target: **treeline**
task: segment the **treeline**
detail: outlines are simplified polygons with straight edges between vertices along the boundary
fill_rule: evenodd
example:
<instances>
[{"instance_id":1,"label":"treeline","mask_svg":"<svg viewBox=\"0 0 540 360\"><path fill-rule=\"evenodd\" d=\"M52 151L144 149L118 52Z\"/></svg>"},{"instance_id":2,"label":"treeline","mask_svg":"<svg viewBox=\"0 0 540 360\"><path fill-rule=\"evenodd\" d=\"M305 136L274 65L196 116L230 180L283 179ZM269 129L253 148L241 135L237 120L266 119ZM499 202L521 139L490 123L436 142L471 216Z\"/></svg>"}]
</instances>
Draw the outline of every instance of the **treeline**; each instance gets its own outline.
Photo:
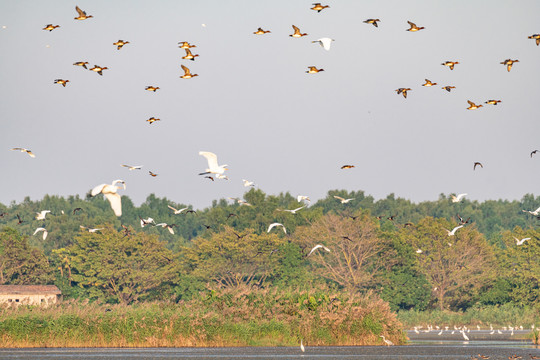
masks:
<instances>
[{"instance_id":1,"label":"treeline","mask_svg":"<svg viewBox=\"0 0 540 360\"><path fill-rule=\"evenodd\" d=\"M53 283L59 286L66 297L81 297L123 304L151 300L189 300L196 294L213 289L248 287L259 289L323 289L328 293L375 293L390 303L392 309L466 309L477 304L489 305L510 303L539 306L540 233L537 229L537 218L521 210L535 210L540 204L540 199L526 194L521 201L486 201L481 203L465 199L456 204L443 194L438 200L416 204L392 195L377 201L361 192L330 191L326 198L310 205L286 193L274 197L254 188L244 194L243 201L221 199L214 201L211 207L200 210L151 195L137 208L127 196L122 197L123 216L115 217L107 201L98 197L90 198L45 196L41 201L24 200L21 204L0 205L0 284L20 284ZM141 227L141 219L153 218L155 223ZM193 210L175 214L168 206ZM36 220L37 213L50 209L43 220ZM33 235L37 227L44 227L49 234L43 239L44 231ZM333 196L355 199L344 204ZM268 231L269 224L283 224ZM447 232L461 225L452 236ZM527 238L521 246L515 241ZM157 222L171 226L153 226ZM288 211L303 207L295 213ZM310 253L316 245L323 245Z\"/></svg>"}]
</instances>

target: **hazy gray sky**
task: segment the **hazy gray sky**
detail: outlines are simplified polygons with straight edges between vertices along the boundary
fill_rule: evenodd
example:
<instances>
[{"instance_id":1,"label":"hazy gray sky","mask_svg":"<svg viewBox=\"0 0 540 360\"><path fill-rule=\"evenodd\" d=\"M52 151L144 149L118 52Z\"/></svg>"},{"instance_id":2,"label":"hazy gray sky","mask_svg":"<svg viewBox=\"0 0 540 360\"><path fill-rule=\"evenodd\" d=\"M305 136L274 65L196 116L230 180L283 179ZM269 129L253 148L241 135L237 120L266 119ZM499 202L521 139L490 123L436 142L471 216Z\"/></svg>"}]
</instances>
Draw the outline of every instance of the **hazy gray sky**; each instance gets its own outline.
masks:
<instances>
[{"instance_id":1,"label":"hazy gray sky","mask_svg":"<svg viewBox=\"0 0 540 360\"><path fill-rule=\"evenodd\" d=\"M378 199L391 193L416 201L437 199L439 193L467 192L470 199L519 199L526 193L538 193L540 174L540 154L530 159L529 152L540 147L540 123L538 104L540 97L540 48L527 36L540 33L540 1L400 1L327 1L330 8L318 13L309 9L314 1L163 1L0 1L0 133L1 203L20 202L26 195L38 200L46 194L82 195L98 184L124 178L128 189L120 192L139 204L151 193L200 208L209 206L213 199L243 195L242 178L253 181L268 194L290 191L292 195L309 195L315 201L333 189L362 190ZM196 174L208 167L199 150L216 152L220 163L229 164L229 181L210 181ZM186 53L176 45L180 40L196 44L197 61L181 60ZM109 67L102 76L72 64L78 60ZM467 99L482 104L489 99L501 99L501 104L468 111ZM323 37L335 39L329 52L311 41ZM76 22L75 4L94 18ZM181 80L181 63L200 76ZM310 35L301 38L291 38L293 24ZM501 62L509 58L520 60L509 73ZM37 157L9 150L13 147L30 148ZM407 19L426 29L408 33ZM401 87L411 87L407 100L393 90ZM453 71L440 64L448 60L460 61ZM369 18L380 18L379 28L361 22ZM306 74L308 65L326 69L318 74ZM143 165L142 171L129 171L120 164ZM131 42L118 51L112 43L120 39ZM425 77L439 84L433 87L422 87ZM50 23L62 26L51 32L41 29ZM71 80L65 88L53 82L59 78ZM259 27L272 32L262 36L252 34ZM144 89L149 84L161 87L155 94ZM484 168L473 171L473 162L482 161ZM440 88L446 85L457 86L450 94ZM150 125L145 120L153 116L162 120ZM344 163L357 166L350 170L339 170ZM151 178L149 170L160 175Z\"/></svg>"}]
</instances>

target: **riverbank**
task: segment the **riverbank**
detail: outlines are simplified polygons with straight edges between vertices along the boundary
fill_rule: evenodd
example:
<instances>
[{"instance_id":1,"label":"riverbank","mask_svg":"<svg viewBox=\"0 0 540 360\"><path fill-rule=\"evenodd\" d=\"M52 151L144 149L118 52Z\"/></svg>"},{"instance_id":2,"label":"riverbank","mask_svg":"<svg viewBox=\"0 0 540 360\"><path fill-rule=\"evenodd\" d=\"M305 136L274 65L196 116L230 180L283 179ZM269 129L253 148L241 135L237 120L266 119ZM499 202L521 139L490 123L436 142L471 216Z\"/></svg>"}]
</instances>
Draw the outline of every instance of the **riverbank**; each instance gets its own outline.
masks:
<instances>
[{"instance_id":1,"label":"riverbank","mask_svg":"<svg viewBox=\"0 0 540 360\"><path fill-rule=\"evenodd\" d=\"M391 312L387 303L376 297L341 294L329 296L321 292L281 293L270 290L222 290L210 292L189 302L173 303L141 303L128 306L73 302L67 302L46 308L34 307L5 308L0 311L0 347L9 348L34 347L213 347L236 346L297 346L302 339L304 344L313 346L328 345L382 345L381 334L396 344L405 344L406 337L395 314Z\"/></svg>"}]
</instances>

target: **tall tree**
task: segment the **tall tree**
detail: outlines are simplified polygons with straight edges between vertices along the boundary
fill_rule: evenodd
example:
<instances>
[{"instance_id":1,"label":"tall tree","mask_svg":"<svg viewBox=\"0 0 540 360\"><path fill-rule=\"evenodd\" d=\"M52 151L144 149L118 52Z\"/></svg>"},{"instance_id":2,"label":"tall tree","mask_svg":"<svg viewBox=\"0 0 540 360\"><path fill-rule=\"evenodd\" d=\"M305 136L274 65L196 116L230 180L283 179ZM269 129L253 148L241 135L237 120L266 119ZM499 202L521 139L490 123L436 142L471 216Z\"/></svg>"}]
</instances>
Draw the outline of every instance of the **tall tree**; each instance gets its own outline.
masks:
<instances>
[{"instance_id":1,"label":"tall tree","mask_svg":"<svg viewBox=\"0 0 540 360\"><path fill-rule=\"evenodd\" d=\"M31 284L36 285L52 284L53 276L48 262L42 251L29 246L27 237L22 236L15 230L11 228L4 228L0 233L0 284L21 285L27 285Z\"/></svg>"},{"instance_id":2,"label":"tall tree","mask_svg":"<svg viewBox=\"0 0 540 360\"><path fill-rule=\"evenodd\" d=\"M430 283L438 301L438 305L441 310L447 308L451 302L454 307L459 306L468 297L493 277L493 251L481 233L471 226L465 226L455 231L455 235L449 236L447 229L452 229L456 226L443 219L435 219L428 216L414 226L404 227L401 231L403 237L407 239L416 251L417 261L420 272L426 276Z\"/></svg>"},{"instance_id":3,"label":"tall tree","mask_svg":"<svg viewBox=\"0 0 540 360\"><path fill-rule=\"evenodd\" d=\"M86 231L81 231L67 251L61 251L59 255L66 257L63 261L69 263L72 282L86 289L91 297L104 298L122 303L128 304L153 291L176 279L179 264L173 253L155 236L132 231L130 235L114 230L110 224L100 232L90 233Z\"/></svg>"}]
</instances>

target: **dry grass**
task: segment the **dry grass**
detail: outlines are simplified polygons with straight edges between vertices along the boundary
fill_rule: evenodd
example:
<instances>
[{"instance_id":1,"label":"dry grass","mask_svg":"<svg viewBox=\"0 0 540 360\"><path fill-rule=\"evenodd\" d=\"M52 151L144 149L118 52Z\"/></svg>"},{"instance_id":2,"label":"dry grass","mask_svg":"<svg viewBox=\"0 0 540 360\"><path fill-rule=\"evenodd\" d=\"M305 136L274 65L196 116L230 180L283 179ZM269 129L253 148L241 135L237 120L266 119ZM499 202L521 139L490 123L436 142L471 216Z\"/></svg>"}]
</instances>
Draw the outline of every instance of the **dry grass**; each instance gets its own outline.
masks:
<instances>
[{"instance_id":1,"label":"dry grass","mask_svg":"<svg viewBox=\"0 0 540 360\"><path fill-rule=\"evenodd\" d=\"M329 295L321 290L298 292L286 292L274 290L256 290L245 288L231 290L218 290L205 293L193 300L177 304L169 303L144 303L127 306L68 302L49 308L26 307L0 310L0 347L207 347L230 346L296 346L302 338L306 345L382 345L379 335L384 335L398 345L405 342L401 325L387 303L372 295L365 296L341 294Z\"/></svg>"}]
</instances>

